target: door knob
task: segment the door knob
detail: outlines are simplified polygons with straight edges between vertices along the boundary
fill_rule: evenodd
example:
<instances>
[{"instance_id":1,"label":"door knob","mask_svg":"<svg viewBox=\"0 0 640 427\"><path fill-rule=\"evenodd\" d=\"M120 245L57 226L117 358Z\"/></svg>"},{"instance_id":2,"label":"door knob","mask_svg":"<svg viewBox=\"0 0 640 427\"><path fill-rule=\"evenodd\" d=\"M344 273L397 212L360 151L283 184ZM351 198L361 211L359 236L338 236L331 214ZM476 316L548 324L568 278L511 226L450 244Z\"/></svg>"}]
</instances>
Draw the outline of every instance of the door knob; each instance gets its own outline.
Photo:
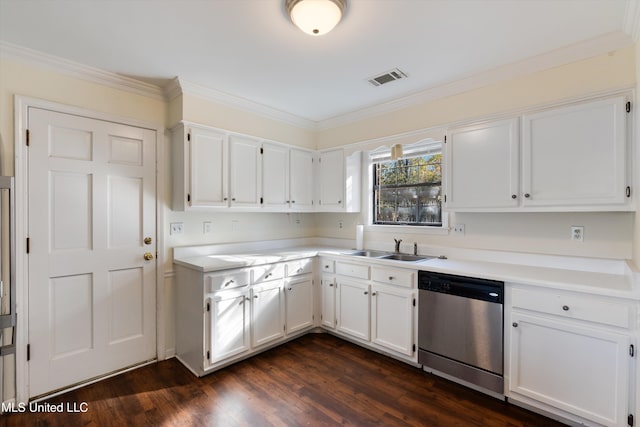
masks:
<instances>
[{"instance_id":1,"label":"door knob","mask_svg":"<svg viewBox=\"0 0 640 427\"><path fill-rule=\"evenodd\" d=\"M150 237L145 237L144 240L144 244L149 245L152 243L152 238Z\"/></svg>"},{"instance_id":2,"label":"door knob","mask_svg":"<svg viewBox=\"0 0 640 427\"><path fill-rule=\"evenodd\" d=\"M153 259L154 257L152 253L148 252L146 252L143 256L145 260L147 260L148 261Z\"/></svg>"}]
</instances>

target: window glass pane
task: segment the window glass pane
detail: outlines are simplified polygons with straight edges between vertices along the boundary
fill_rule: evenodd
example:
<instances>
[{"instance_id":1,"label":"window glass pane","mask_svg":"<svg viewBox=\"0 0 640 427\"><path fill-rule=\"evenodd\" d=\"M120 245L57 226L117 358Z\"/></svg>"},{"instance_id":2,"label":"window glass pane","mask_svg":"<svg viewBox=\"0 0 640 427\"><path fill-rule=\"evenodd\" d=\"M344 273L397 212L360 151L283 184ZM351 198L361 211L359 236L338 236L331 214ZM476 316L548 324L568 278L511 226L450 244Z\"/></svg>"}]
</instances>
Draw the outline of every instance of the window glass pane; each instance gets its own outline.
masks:
<instances>
[{"instance_id":1,"label":"window glass pane","mask_svg":"<svg viewBox=\"0 0 640 427\"><path fill-rule=\"evenodd\" d=\"M433 153L425 155L405 159L380 161L374 163L374 184L373 193L374 223L383 224L442 226L441 203L441 153Z\"/></svg>"}]
</instances>

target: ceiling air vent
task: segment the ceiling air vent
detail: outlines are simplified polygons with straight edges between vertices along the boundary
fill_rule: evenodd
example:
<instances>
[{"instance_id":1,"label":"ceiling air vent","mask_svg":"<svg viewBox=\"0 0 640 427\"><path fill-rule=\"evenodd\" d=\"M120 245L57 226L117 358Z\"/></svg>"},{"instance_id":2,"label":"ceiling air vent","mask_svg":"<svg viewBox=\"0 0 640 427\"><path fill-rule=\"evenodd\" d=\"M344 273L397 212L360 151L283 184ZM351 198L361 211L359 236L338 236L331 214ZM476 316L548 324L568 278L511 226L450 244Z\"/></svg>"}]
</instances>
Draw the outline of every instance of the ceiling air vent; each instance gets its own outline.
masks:
<instances>
[{"instance_id":1,"label":"ceiling air vent","mask_svg":"<svg viewBox=\"0 0 640 427\"><path fill-rule=\"evenodd\" d=\"M374 86L378 86L397 80L407 77L407 74L396 68L394 69L374 77L368 79L369 83Z\"/></svg>"}]
</instances>

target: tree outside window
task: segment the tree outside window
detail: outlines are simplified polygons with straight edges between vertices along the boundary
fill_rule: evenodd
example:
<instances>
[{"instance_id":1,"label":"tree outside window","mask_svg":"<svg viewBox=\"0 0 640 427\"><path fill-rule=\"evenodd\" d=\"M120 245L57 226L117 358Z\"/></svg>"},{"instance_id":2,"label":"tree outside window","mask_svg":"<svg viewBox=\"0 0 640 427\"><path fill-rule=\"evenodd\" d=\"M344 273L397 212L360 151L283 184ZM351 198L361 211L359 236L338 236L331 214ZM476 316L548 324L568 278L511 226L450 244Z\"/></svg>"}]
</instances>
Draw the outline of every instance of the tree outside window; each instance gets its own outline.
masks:
<instances>
[{"instance_id":1,"label":"tree outside window","mask_svg":"<svg viewBox=\"0 0 640 427\"><path fill-rule=\"evenodd\" d=\"M378 161L373 163L373 203L374 213L373 224L397 225L442 226L441 201L441 192L442 178L441 163L442 157L441 153L433 153L397 160Z\"/></svg>"}]
</instances>

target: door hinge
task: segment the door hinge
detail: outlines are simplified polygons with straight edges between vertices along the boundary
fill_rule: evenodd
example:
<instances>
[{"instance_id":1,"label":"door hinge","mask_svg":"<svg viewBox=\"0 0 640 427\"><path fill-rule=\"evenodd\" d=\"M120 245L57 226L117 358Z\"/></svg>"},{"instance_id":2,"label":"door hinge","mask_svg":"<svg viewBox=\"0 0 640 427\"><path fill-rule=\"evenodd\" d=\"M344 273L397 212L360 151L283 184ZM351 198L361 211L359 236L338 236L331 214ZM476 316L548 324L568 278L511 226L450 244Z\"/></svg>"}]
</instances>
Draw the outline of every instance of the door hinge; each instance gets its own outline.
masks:
<instances>
[{"instance_id":1,"label":"door hinge","mask_svg":"<svg viewBox=\"0 0 640 427\"><path fill-rule=\"evenodd\" d=\"M191 197L189 193L187 195L187 202L190 202L191 201Z\"/></svg>"},{"instance_id":2,"label":"door hinge","mask_svg":"<svg viewBox=\"0 0 640 427\"><path fill-rule=\"evenodd\" d=\"M187 134L187 141L191 142L189 141L191 141L191 136L190 132L188 133Z\"/></svg>"},{"instance_id":3,"label":"door hinge","mask_svg":"<svg viewBox=\"0 0 640 427\"><path fill-rule=\"evenodd\" d=\"M26 146L29 146L30 144L30 131L28 128L26 131Z\"/></svg>"},{"instance_id":4,"label":"door hinge","mask_svg":"<svg viewBox=\"0 0 640 427\"><path fill-rule=\"evenodd\" d=\"M416 349L416 345L414 343L413 345L412 350L415 354Z\"/></svg>"},{"instance_id":5,"label":"door hinge","mask_svg":"<svg viewBox=\"0 0 640 427\"><path fill-rule=\"evenodd\" d=\"M416 304L416 300L417 299L413 298L413 305L415 308Z\"/></svg>"},{"instance_id":6,"label":"door hinge","mask_svg":"<svg viewBox=\"0 0 640 427\"><path fill-rule=\"evenodd\" d=\"M631 190L630 186L627 186L625 192L627 198L630 198L631 196Z\"/></svg>"},{"instance_id":7,"label":"door hinge","mask_svg":"<svg viewBox=\"0 0 640 427\"><path fill-rule=\"evenodd\" d=\"M629 426L633 427L634 425L634 418L633 414L629 414L628 417L627 422Z\"/></svg>"},{"instance_id":8,"label":"door hinge","mask_svg":"<svg viewBox=\"0 0 640 427\"><path fill-rule=\"evenodd\" d=\"M630 357L634 357L635 353L635 348L633 344L632 343L629 347L629 353Z\"/></svg>"},{"instance_id":9,"label":"door hinge","mask_svg":"<svg viewBox=\"0 0 640 427\"><path fill-rule=\"evenodd\" d=\"M31 351L30 344L27 344L26 360L29 361L30 361L31 355Z\"/></svg>"},{"instance_id":10,"label":"door hinge","mask_svg":"<svg viewBox=\"0 0 640 427\"><path fill-rule=\"evenodd\" d=\"M627 102L626 105L626 112L629 113L630 113L631 109L631 102Z\"/></svg>"},{"instance_id":11,"label":"door hinge","mask_svg":"<svg viewBox=\"0 0 640 427\"><path fill-rule=\"evenodd\" d=\"M207 360L208 360L212 359L210 357L210 351L206 351L208 352L206 354Z\"/></svg>"},{"instance_id":12,"label":"door hinge","mask_svg":"<svg viewBox=\"0 0 640 427\"><path fill-rule=\"evenodd\" d=\"M26 253L29 254L30 252L30 238L28 238L30 237L26 238Z\"/></svg>"},{"instance_id":13,"label":"door hinge","mask_svg":"<svg viewBox=\"0 0 640 427\"><path fill-rule=\"evenodd\" d=\"M206 307L206 311L209 312L210 312L210 302L207 302Z\"/></svg>"}]
</instances>

